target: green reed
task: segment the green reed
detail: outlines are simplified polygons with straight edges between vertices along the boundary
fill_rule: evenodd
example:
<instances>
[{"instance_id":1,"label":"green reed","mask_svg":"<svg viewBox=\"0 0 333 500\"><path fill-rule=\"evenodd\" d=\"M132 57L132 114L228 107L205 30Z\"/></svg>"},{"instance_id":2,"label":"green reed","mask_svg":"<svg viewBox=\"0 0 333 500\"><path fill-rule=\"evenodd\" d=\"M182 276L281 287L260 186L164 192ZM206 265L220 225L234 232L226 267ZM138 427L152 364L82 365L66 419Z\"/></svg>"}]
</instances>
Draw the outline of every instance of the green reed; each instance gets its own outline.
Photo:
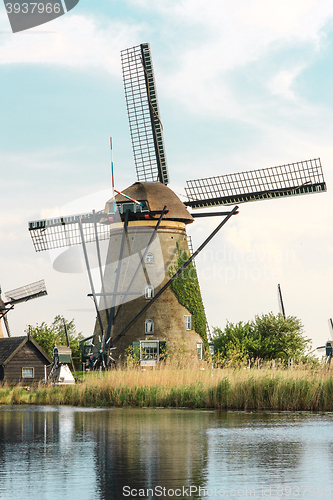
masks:
<instances>
[{"instance_id":1,"label":"green reed","mask_svg":"<svg viewBox=\"0 0 333 500\"><path fill-rule=\"evenodd\" d=\"M84 381L72 386L46 386L41 384L31 388L19 386L11 387L4 385L0 386L0 404L12 405L17 404L50 405L71 405L85 407L148 407L203 408L250 410L333 411L333 374L323 370L276 370L212 369L206 366L205 370L196 368L182 370L178 369L149 370L145 371L137 369L113 371L101 375L92 373L86 375Z\"/></svg>"}]
</instances>

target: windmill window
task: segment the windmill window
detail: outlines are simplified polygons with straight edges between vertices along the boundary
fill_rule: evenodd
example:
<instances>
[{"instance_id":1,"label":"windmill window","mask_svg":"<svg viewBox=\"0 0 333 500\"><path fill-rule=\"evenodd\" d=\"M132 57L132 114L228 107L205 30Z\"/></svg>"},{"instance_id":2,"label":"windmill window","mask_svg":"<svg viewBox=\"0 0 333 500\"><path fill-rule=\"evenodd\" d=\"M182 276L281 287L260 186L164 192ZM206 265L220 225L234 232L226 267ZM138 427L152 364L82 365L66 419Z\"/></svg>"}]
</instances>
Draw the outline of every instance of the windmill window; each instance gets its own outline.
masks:
<instances>
[{"instance_id":1,"label":"windmill window","mask_svg":"<svg viewBox=\"0 0 333 500\"><path fill-rule=\"evenodd\" d=\"M22 370L22 378L34 378L34 368L32 367L23 367Z\"/></svg>"},{"instance_id":2,"label":"windmill window","mask_svg":"<svg viewBox=\"0 0 333 500\"><path fill-rule=\"evenodd\" d=\"M203 344L201 343L197 343L197 348L198 356L199 360L202 360L203 358Z\"/></svg>"},{"instance_id":3,"label":"windmill window","mask_svg":"<svg viewBox=\"0 0 333 500\"><path fill-rule=\"evenodd\" d=\"M192 328L192 316L190 315L185 315L184 318L185 318L185 322L186 330L191 330Z\"/></svg>"},{"instance_id":4,"label":"windmill window","mask_svg":"<svg viewBox=\"0 0 333 500\"><path fill-rule=\"evenodd\" d=\"M148 299L152 299L154 296L154 287L151 285L147 285L145 289L145 298Z\"/></svg>"},{"instance_id":5,"label":"windmill window","mask_svg":"<svg viewBox=\"0 0 333 500\"><path fill-rule=\"evenodd\" d=\"M215 344L213 342L209 342L209 351L210 355L214 355L215 353Z\"/></svg>"},{"instance_id":6,"label":"windmill window","mask_svg":"<svg viewBox=\"0 0 333 500\"><path fill-rule=\"evenodd\" d=\"M148 334L153 334L154 332L154 321L151 319L147 319L145 322L145 333Z\"/></svg>"},{"instance_id":7,"label":"windmill window","mask_svg":"<svg viewBox=\"0 0 333 500\"><path fill-rule=\"evenodd\" d=\"M159 341L140 341L140 360L158 360L159 358Z\"/></svg>"},{"instance_id":8,"label":"windmill window","mask_svg":"<svg viewBox=\"0 0 333 500\"><path fill-rule=\"evenodd\" d=\"M153 263L154 261L154 255L150 252L149 251L146 255L145 260L146 263Z\"/></svg>"}]
</instances>

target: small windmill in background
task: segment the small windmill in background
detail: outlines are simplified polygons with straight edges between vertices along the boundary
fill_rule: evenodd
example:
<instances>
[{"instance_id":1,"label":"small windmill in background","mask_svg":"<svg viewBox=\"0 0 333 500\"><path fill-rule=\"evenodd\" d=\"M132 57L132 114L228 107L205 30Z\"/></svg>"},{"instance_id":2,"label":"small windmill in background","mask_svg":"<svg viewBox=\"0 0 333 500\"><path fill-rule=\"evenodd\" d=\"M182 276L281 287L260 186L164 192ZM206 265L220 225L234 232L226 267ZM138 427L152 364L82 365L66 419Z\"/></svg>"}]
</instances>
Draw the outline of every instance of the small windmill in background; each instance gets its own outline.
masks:
<instances>
[{"instance_id":1,"label":"small windmill in background","mask_svg":"<svg viewBox=\"0 0 333 500\"><path fill-rule=\"evenodd\" d=\"M12 310L16 304L28 301L42 296L47 295L44 279L36 282L5 292L6 301L2 300L1 295L1 287L0 290L0 320L3 320L8 337L11 337L11 334L7 316L8 312ZM3 337L3 334L0 321L0 337Z\"/></svg>"},{"instance_id":2,"label":"small windmill in background","mask_svg":"<svg viewBox=\"0 0 333 500\"><path fill-rule=\"evenodd\" d=\"M324 346L320 346L316 348L317 351L325 349L326 362L329 368L331 366L330 365L333 353L333 344L332 346L333 340L333 321L331 317L328 321L329 332L330 334L330 339L327 340Z\"/></svg>"}]
</instances>

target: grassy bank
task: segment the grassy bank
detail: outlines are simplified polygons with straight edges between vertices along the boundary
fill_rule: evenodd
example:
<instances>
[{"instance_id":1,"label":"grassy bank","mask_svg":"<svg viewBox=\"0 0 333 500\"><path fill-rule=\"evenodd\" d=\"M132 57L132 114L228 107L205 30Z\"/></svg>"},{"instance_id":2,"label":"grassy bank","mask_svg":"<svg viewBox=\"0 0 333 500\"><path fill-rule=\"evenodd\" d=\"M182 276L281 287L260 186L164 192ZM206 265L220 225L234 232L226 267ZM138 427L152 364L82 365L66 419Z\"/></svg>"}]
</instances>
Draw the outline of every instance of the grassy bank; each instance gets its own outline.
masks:
<instances>
[{"instance_id":1,"label":"grassy bank","mask_svg":"<svg viewBox=\"0 0 333 500\"><path fill-rule=\"evenodd\" d=\"M171 407L228 409L279 410L333 411L333 375L324 371L298 370L293 371L277 370L233 370L229 369L213 370L205 368L207 370L189 369L181 370L171 369L142 371L137 369L109 372L101 375L92 373L85 377L84 381L73 386L64 387L40 386L32 388L0 386L0 404L69 405L88 407Z\"/></svg>"}]
</instances>

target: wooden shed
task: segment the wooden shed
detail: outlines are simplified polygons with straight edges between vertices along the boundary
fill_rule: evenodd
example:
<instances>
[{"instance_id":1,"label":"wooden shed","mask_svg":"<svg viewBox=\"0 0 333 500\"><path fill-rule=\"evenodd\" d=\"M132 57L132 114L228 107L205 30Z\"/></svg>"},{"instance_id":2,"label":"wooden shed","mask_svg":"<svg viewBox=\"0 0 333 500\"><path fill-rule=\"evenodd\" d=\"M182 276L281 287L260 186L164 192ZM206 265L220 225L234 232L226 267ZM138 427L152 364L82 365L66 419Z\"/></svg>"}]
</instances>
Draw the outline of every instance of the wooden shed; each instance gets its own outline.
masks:
<instances>
[{"instance_id":1,"label":"wooden shed","mask_svg":"<svg viewBox=\"0 0 333 500\"><path fill-rule=\"evenodd\" d=\"M45 376L45 366L51 365L52 361L49 357L32 337L29 334L28 336L18 337L0 338L0 381L7 382L10 384L21 382L26 385L30 385L36 382L43 380Z\"/></svg>"}]
</instances>

